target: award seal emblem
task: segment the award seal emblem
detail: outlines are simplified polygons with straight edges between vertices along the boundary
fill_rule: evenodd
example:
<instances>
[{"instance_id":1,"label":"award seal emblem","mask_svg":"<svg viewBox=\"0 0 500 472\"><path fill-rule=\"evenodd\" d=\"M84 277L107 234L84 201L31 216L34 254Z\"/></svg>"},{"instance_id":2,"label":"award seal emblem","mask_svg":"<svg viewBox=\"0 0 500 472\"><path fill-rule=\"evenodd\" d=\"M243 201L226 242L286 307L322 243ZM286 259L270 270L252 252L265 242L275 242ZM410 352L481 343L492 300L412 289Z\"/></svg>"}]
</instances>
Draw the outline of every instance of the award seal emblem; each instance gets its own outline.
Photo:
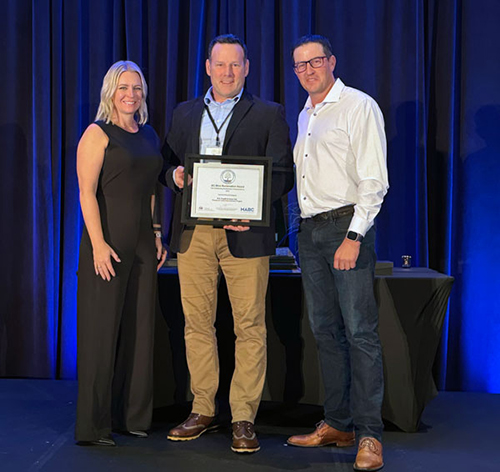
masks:
<instances>
[{"instance_id":1,"label":"award seal emblem","mask_svg":"<svg viewBox=\"0 0 500 472\"><path fill-rule=\"evenodd\" d=\"M234 172L231 170L225 170L221 173L220 177L221 181L225 184L231 184L236 180L236 176Z\"/></svg>"}]
</instances>

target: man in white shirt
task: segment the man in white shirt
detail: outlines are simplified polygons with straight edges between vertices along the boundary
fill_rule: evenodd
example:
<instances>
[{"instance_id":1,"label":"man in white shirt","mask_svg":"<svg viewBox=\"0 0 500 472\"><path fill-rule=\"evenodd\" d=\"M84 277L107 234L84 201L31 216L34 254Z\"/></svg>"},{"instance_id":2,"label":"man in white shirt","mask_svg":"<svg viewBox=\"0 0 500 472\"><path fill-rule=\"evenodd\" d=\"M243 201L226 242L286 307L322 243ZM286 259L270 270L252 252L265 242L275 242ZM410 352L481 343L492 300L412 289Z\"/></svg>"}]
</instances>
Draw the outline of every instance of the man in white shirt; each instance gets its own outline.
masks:
<instances>
[{"instance_id":1,"label":"man in white shirt","mask_svg":"<svg viewBox=\"0 0 500 472\"><path fill-rule=\"evenodd\" d=\"M317 343L325 388L325 418L312 434L289 437L288 443L296 446L311 447L335 444L340 447L353 445L358 439L358 450L354 469L373 471L383 468L381 437L383 426L381 415L383 395L383 372L381 348L378 333L378 313L373 291L374 271L376 259L374 218L378 213L388 188L386 157L386 140L382 113L374 100L362 92L347 86L333 75L336 63L328 39L318 35L307 35L300 39L293 48L293 67L301 85L310 94L298 119L298 135L294 150L298 197L302 220L298 240L303 282L311 327Z\"/></svg>"}]
</instances>

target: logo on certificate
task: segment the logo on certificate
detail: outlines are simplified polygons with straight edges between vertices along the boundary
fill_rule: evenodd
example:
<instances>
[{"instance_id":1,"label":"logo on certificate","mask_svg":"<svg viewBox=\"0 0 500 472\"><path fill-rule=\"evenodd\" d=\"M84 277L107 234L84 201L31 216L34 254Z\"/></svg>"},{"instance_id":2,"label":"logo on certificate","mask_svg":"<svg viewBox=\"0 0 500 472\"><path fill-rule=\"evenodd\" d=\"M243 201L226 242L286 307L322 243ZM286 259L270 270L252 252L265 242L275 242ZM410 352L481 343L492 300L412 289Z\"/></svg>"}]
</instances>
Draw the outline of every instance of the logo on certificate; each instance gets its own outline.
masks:
<instances>
[{"instance_id":1,"label":"logo on certificate","mask_svg":"<svg viewBox=\"0 0 500 472\"><path fill-rule=\"evenodd\" d=\"M236 174L231 170L225 170L221 173L220 177L221 181L225 184L232 184L236 179Z\"/></svg>"}]
</instances>

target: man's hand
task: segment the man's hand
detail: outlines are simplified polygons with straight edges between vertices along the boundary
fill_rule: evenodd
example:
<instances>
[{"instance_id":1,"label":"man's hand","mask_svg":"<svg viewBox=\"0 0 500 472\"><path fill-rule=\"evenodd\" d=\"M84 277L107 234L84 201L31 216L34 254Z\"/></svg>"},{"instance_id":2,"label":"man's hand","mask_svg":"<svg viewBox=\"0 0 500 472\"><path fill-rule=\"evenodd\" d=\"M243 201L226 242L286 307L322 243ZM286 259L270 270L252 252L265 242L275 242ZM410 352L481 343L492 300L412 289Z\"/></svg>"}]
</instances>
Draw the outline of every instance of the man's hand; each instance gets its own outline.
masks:
<instances>
[{"instance_id":1,"label":"man's hand","mask_svg":"<svg viewBox=\"0 0 500 472\"><path fill-rule=\"evenodd\" d=\"M184 179L185 175L184 168L183 166L178 166L174 171L174 181L176 185L179 189L183 189L184 185ZM192 177L188 175L188 184L189 186L192 182Z\"/></svg>"},{"instance_id":2,"label":"man's hand","mask_svg":"<svg viewBox=\"0 0 500 472\"><path fill-rule=\"evenodd\" d=\"M339 247L335 253L333 267L338 270L348 270L356 268L356 262L359 255L360 250L361 242L357 241L353 241L346 238Z\"/></svg>"},{"instance_id":3,"label":"man's hand","mask_svg":"<svg viewBox=\"0 0 500 472\"><path fill-rule=\"evenodd\" d=\"M247 231L251 228L249 226L235 225L226 225L222 227L227 230L230 230L240 232ZM249 222L249 220L239 220L242 222Z\"/></svg>"}]
</instances>

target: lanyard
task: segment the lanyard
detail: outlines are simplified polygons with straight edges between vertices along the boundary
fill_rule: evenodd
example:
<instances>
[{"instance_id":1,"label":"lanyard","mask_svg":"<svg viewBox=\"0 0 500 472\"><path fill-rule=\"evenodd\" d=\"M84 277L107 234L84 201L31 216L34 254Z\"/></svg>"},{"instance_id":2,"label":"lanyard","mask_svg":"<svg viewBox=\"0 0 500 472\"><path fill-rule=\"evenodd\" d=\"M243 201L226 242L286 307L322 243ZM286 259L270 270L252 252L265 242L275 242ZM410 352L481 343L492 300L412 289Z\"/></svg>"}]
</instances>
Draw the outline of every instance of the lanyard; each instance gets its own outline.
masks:
<instances>
[{"instance_id":1,"label":"lanyard","mask_svg":"<svg viewBox=\"0 0 500 472\"><path fill-rule=\"evenodd\" d=\"M205 104L205 109L207 112L209 118L216 132L216 146L220 148L220 141L219 134L221 130L232 114L234 110L234 105L231 110L231 111L227 114L220 127L217 127L217 126L207 104Z\"/></svg>"}]
</instances>

